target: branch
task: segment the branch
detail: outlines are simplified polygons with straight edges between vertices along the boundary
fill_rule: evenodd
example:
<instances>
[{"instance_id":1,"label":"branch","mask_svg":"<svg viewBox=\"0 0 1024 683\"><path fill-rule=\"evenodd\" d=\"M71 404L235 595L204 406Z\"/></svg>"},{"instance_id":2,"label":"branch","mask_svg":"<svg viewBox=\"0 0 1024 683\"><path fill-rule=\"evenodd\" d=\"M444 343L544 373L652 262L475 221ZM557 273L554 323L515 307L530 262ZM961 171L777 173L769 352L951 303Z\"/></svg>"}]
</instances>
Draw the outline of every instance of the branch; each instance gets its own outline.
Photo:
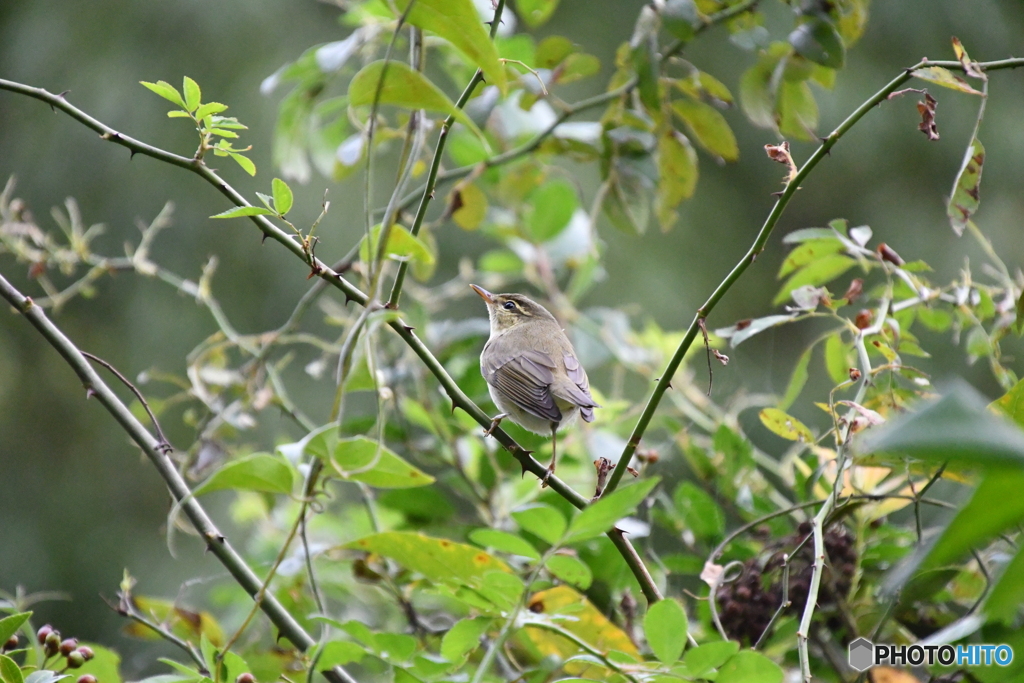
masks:
<instances>
[{"instance_id":1,"label":"branch","mask_svg":"<svg viewBox=\"0 0 1024 683\"><path fill-rule=\"evenodd\" d=\"M243 589L254 598L260 590L262 582L215 526L202 506L196 501L186 483L162 447L161 442L146 429L103 381L74 343L64 335L32 300L21 293L0 274L0 296L17 309L63 357L82 381L87 391L92 393L150 459L211 553L224 565ZM273 595L266 595L259 606L286 639L302 652L315 645L315 641L284 608ZM333 683L357 683L345 670L338 666L323 673Z\"/></svg>"},{"instance_id":2,"label":"branch","mask_svg":"<svg viewBox=\"0 0 1024 683\"><path fill-rule=\"evenodd\" d=\"M837 142L867 113L913 76L915 71L932 65L961 71L964 66L957 61L930 61L926 59L904 71L862 104L827 137L787 184L749 249L698 310L685 335L660 377L609 479L604 495L611 493L618 485L676 371L699 332L701 324L720 300L763 250L772 231L800 185ZM1011 58L978 64L982 70L994 70L1024 66L1024 58Z\"/></svg>"}]
</instances>

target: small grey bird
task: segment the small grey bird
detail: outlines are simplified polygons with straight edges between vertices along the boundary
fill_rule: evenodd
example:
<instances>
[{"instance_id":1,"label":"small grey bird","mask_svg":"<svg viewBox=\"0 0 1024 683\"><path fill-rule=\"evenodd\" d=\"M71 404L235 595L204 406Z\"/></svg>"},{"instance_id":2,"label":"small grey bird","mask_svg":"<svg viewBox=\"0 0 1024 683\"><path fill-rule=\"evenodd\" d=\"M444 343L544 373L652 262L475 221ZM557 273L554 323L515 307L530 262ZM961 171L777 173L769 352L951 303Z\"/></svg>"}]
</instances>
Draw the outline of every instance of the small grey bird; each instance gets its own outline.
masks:
<instances>
[{"instance_id":1,"label":"small grey bird","mask_svg":"<svg viewBox=\"0 0 1024 683\"><path fill-rule=\"evenodd\" d=\"M490 323L490 336L481 355L481 371L488 385L490 396L500 412L493 420L487 435L506 417L528 430L538 434L551 434L553 455L542 483L546 487L547 480L555 470L557 455L557 430L572 423L579 414L586 423L594 420L594 408L600 407L591 395L587 375L577 358L573 346L555 318L542 306L520 294L493 294L476 285L470 285L487 305Z\"/></svg>"}]
</instances>

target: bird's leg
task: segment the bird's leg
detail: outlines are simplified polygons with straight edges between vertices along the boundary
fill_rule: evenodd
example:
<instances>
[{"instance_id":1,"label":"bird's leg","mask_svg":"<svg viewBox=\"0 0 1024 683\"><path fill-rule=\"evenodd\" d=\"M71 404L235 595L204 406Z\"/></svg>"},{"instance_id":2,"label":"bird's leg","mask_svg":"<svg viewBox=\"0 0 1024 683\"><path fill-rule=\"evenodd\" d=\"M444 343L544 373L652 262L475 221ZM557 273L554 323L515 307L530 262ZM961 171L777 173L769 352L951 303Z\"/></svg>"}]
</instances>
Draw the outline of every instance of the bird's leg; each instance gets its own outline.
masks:
<instances>
[{"instance_id":1,"label":"bird's leg","mask_svg":"<svg viewBox=\"0 0 1024 683\"><path fill-rule=\"evenodd\" d=\"M500 413L492 419L490 427L484 432L484 437L491 436L494 430L498 427L500 423L504 418L508 417L508 413Z\"/></svg>"},{"instance_id":2,"label":"bird's leg","mask_svg":"<svg viewBox=\"0 0 1024 683\"><path fill-rule=\"evenodd\" d=\"M542 479L542 488L546 488L548 485L548 480L555 472L557 456L557 432L558 422L551 422L552 438L552 458Z\"/></svg>"}]
</instances>

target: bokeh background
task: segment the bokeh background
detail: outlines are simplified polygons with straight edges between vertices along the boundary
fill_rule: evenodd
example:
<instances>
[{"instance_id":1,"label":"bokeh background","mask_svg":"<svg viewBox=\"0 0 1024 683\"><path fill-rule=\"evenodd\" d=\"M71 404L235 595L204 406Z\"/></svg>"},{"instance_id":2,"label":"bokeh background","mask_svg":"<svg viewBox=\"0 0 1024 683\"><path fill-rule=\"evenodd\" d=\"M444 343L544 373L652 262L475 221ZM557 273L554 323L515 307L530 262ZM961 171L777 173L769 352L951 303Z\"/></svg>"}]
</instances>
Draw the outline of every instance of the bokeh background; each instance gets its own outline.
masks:
<instances>
[{"instance_id":1,"label":"bokeh background","mask_svg":"<svg viewBox=\"0 0 1024 683\"><path fill-rule=\"evenodd\" d=\"M165 488L99 404L87 401L74 375L23 319L5 309L0 312L0 590L59 590L71 600L36 605L40 621L54 621L65 633L109 643L126 653L129 670L142 664L144 648L116 635L123 623L100 600L114 595L124 567L141 579L143 592L173 596L186 578L217 576L222 570L193 543L180 542L178 560L169 558L161 531L168 508ZM242 137L261 173L254 179L222 162L228 180L247 193L267 189L272 172L270 149L279 93L267 98L259 93L260 81L311 45L345 37L338 7L312 0L235 0L162 2L7 0L0 4L0 78L67 92L70 101L115 128L164 148L190 155L196 144L188 127L166 117L167 104L138 86L138 81L197 79L207 99L221 101L250 129ZM175 202L174 226L157 239L153 259L194 280L210 254L221 260L213 288L237 328L245 332L270 329L282 323L308 285L305 270L277 244L262 245L251 223L207 218L228 208L227 201L197 177L98 140L95 134L37 101L0 91L0 182L16 174L18 191L44 226L53 228L48 209L74 196L87 224L106 224L96 250L116 256L125 241L138 242L137 220L150 221L168 200ZM842 217L866 225L908 260L923 258L935 268L935 281L949 281L968 261L980 264L980 252L968 238L957 239L945 219L944 205L973 126L977 99L935 88L941 139L931 144L918 131L914 97L884 103L843 139L794 199L765 252L712 315L712 328L770 313L785 232ZM751 127L737 109L725 113L740 142L740 163L719 168L704 156L696 198L684 205L674 231L630 238L602 222L607 277L582 304L621 306L670 330L681 328L747 247L769 211L783 171L761 151L774 135ZM875 0L865 36L850 52L834 91L818 97L824 134L894 75L923 57L951 59L950 36L958 36L976 60L996 59L1024 53L1024 5L1015 0ZM56 320L80 346L109 360L130 377L152 367L182 373L186 353L216 329L205 311L161 283L126 275L100 281L95 298L73 300ZM1024 73L1001 72L992 79L991 100L980 136L988 149L978 223L1013 270L1024 261L1024 166ZM615 49L629 35L641 2L620 0L565 0L537 36L564 34L603 60L602 75L573 85L563 96L570 101L602 90ZM810 325L769 330L730 353L734 362L715 373L716 395L783 390L795 358L817 331ZM309 224L316 216L324 189L329 186L333 209L322 228L321 257L328 261L346 251L362 232L360 181L336 184L318 177L297 191L295 224ZM732 45L719 27L689 46L686 57L733 88L754 57ZM949 337L923 340L937 354L918 363L937 378L960 374L993 397L1000 391L983 362L970 367ZM490 248L486 241L449 225L438 233L441 255L437 282L453 275L460 259ZM772 36L783 38L792 22L787 6L765 0ZM0 255L0 273L33 293L24 265ZM596 170L580 177L588 202L597 184ZM814 147L794 142L794 157L803 160ZM470 303L457 317L482 314ZM807 393L825 388L812 380ZM1008 362L1021 375L1024 362Z\"/></svg>"}]
</instances>

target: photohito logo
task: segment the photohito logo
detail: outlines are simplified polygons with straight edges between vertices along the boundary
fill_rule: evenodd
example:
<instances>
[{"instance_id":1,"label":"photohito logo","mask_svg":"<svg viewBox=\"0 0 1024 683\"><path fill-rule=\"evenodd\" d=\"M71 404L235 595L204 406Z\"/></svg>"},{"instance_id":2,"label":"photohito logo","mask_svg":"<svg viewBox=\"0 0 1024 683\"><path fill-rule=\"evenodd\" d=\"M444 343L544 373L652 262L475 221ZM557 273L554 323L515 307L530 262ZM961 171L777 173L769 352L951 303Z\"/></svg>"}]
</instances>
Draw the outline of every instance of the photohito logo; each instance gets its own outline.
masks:
<instances>
[{"instance_id":1,"label":"photohito logo","mask_svg":"<svg viewBox=\"0 0 1024 683\"><path fill-rule=\"evenodd\" d=\"M862 672L873 666L884 664L895 666L912 666L940 664L944 666L1008 666L1013 660L1014 654L1012 648L1007 644L929 645L914 644L905 645L875 644L865 638L858 638L849 644L848 654L850 666L856 670Z\"/></svg>"}]
</instances>

